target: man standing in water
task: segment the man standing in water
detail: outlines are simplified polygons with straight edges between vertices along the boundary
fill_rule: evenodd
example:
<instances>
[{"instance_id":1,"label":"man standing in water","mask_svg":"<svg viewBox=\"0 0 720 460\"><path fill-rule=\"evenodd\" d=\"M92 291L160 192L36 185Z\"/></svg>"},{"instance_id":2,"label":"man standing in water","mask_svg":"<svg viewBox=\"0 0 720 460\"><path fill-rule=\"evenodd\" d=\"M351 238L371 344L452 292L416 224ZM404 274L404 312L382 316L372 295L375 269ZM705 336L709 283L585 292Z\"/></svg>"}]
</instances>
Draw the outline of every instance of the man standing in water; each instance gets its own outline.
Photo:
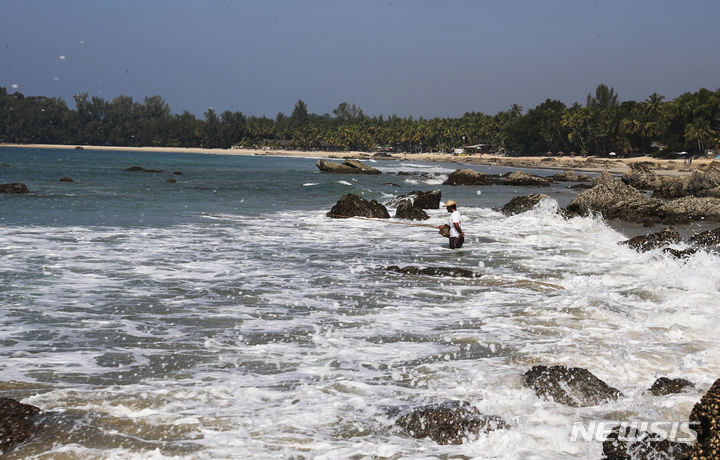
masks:
<instances>
[{"instance_id":1,"label":"man standing in water","mask_svg":"<svg viewBox=\"0 0 720 460\"><path fill-rule=\"evenodd\" d=\"M461 216L457 208L457 202L450 199L445 206L447 210L451 214L449 222L449 245L450 249L457 249L463 246L465 234L461 227ZM444 225L439 225L438 230L446 226Z\"/></svg>"}]
</instances>

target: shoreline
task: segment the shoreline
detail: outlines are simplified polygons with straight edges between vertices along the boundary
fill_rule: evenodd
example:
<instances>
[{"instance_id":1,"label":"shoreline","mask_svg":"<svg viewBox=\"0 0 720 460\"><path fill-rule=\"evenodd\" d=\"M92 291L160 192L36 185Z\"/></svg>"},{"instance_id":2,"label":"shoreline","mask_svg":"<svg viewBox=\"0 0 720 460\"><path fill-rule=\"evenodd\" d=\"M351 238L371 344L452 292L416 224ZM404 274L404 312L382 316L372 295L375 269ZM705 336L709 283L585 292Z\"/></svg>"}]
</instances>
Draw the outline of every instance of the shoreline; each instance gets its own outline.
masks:
<instances>
[{"instance_id":1,"label":"shoreline","mask_svg":"<svg viewBox=\"0 0 720 460\"><path fill-rule=\"evenodd\" d=\"M624 174L630 171L630 163L646 162L652 165L651 169L658 175L673 176L689 175L695 170L708 164L713 160L709 158L696 159L689 165L678 159L659 159L647 156L627 158L615 158L568 156L515 156L509 157L490 154L481 154L457 156L443 153L389 153L387 158L374 158L372 153L356 151L305 151L278 149L248 149L244 148L218 149L183 147L131 147L46 144L0 144L0 148L56 149L73 150L79 147L88 151L121 151L167 153L211 154L222 155L253 156L270 156L340 160L348 158L360 160L379 160L388 159L431 162L457 163L461 169L462 165L483 165L509 167L520 169L524 168L558 170L568 170L599 173L605 171L614 174Z\"/></svg>"}]
</instances>

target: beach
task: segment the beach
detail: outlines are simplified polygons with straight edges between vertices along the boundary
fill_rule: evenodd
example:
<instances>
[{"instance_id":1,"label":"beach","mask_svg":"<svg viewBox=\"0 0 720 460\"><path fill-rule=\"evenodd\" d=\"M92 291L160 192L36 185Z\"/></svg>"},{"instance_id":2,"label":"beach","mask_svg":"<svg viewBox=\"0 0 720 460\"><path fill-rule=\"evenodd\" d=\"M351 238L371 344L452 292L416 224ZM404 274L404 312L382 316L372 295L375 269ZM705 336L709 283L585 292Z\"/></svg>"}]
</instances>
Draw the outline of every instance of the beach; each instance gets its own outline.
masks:
<instances>
[{"instance_id":1,"label":"beach","mask_svg":"<svg viewBox=\"0 0 720 460\"><path fill-rule=\"evenodd\" d=\"M558 155L546 156L507 156L492 154L455 155L446 153L425 153L388 153L386 159L406 160L428 162L450 162L458 164L500 166L518 168L571 170L589 172L598 172L607 171L612 174L623 174L630 171L630 164L642 162L647 164L657 175L676 176L685 175L710 163L713 159L707 158L696 159L689 165L681 159L660 159L649 156L643 156L624 158L611 158L607 157ZM356 151L310 151L279 149L253 149L243 148L221 149L175 147L143 147L85 146L46 144L0 144L0 148L70 149L87 150L174 153L268 156L308 158L318 158L341 159L349 158L361 160L378 158L373 153Z\"/></svg>"}]
</instances>

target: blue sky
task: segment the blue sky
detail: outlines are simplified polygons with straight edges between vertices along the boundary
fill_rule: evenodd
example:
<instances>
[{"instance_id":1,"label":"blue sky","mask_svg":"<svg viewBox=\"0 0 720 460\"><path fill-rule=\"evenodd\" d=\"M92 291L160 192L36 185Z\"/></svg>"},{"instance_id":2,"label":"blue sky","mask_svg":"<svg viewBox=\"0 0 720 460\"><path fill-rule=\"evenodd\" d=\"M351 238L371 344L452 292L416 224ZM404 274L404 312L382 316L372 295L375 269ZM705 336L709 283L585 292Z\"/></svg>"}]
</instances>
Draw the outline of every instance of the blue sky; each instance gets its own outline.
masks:
<instances>
[{"instance_id":1,"label":"blue sky","mask_svg":"<svg viewBox=\"0 0 720 460\"><path fill-rule=\"evenodd\" d=\"M516 103L528 110L550 97L567 103L580 102L601 82L614 87L621 100L642 100L655 91L671 99L685 92L720 88L720 0L578 0L494 1L356 0L239 1L225 0L0 0L0 86L29 95L61 96L73 108L72 95L84 92L107 99L123 94L142 101L145 96L161 95L176 113L188 110L201 117L208 107L274 117L279 112L290 113L297 99L305 101L311 113L329 113L341 102L355 103L370 115L459 116L470 110L494 114Z\"/></svg>"}]
</instances>

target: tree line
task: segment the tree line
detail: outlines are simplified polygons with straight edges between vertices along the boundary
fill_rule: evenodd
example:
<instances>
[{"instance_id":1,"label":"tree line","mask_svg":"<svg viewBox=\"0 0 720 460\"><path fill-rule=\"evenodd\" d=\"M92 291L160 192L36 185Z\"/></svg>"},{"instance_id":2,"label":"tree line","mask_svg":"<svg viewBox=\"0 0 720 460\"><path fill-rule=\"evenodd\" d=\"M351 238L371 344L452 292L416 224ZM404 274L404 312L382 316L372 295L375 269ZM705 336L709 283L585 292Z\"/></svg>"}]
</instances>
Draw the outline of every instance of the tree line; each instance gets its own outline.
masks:
<instances>
[{"instance_id":1,"label":"tree line","mask_svg":"<svg viewBox=\"0 0 720 460\"><path fill-rule=\"evenodd\" d=\"M159 96L146 97L142 103L121 95L109 101L85 93L74 96L75 110L71 109L62 98L28 96L0 87L0 142L91 145L229 148L233 146L256 148L266 147L311 150L383 150L399 152L448 152L462 145L489 144L492 150L531 155L552 152L603 155L611 151L627 154L653 153L661 155L674 151L704 153L706 149L717 149L720 142L720 89L713 91L705 89L686 93L668 102L655 92L643 101L619 101L613 88L601 83L583 104L577 103L567 106L561 101L549 99L524 113L522 107L516 104L494 115L471 111L458 118L420 118L392 116L368 116L356 105L343 102L329 114L318 115L309 112L306 104L300 99L289 115L278 113L275 119L263 116L247 116L240 112L225 111L219 114L209 108L201 120L188 111L173 115L168 104Z\"/></svg>"}]
</instances>

